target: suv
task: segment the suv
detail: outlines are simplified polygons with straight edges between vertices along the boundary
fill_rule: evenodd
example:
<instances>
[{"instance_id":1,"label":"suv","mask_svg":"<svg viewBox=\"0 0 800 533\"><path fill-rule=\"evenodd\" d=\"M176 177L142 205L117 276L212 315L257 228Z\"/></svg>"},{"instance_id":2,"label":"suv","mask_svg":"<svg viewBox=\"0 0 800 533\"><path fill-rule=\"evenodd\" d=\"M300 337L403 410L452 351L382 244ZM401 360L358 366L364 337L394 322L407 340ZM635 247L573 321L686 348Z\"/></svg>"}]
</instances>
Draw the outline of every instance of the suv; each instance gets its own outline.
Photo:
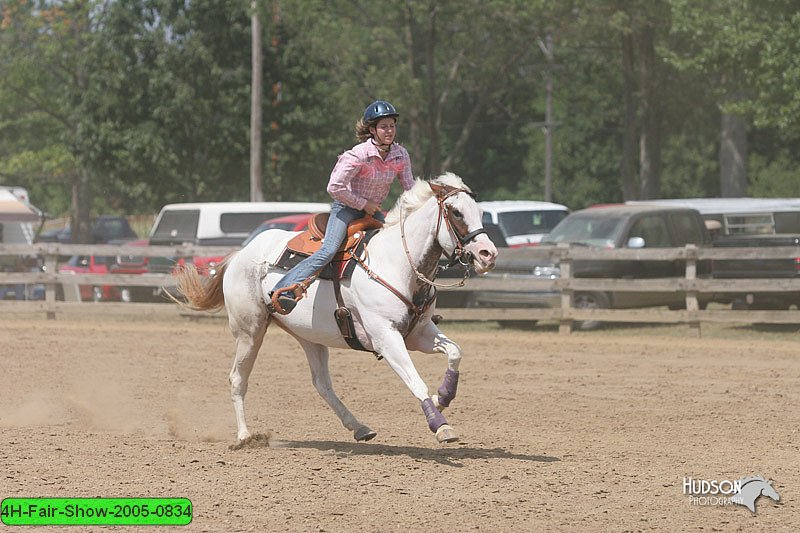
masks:
<instances>
[{"instance_id":1,"label":"suv","mask_svg":"<svg viewBox=\"0 0 800 533\"><path fill-rule=\"evenodd\" d=\"M541 242L541 246L565 244L603 248L672 248L694 244L698 246L710 246L710 237L700 214L695 209L652 206L615 205L590 208L572 213L559 223ZM604 278L631 279L685 277L685 261L669 260L624 261L620 260L588 260L573 262L574 278ZM580 308L634 308L664 306L677 309L685 307L685 293L677 291L665 292L590 291L574 293L574 306ZM527 307L552 308L560 306L560 293L555 291L542 292L516 291L482 291L474 295L473 305L479 307ZM553 279L560 277L559 264L532 261L527 269L512 274ZM698 275L707 276L709 272L708 262L701 262L698 266ZM598 326L598 322L585 322L578 325L582 329L591 329ZM704 306L710 299L710 294L708 300L701 299L700 305Z\"/></svg>"},{"instance_id":2,"label":"suv","mask_svg":"<svg viewBox=\"0 0 800 533\"><path fill-rule=\"evenodd\" d=\"M499 226L509 247L534 246L562 220L569 214L569 209L564 205L540 201L490 201L478 203L483 212L483 222Z\"/></svg>"}]
</instances>

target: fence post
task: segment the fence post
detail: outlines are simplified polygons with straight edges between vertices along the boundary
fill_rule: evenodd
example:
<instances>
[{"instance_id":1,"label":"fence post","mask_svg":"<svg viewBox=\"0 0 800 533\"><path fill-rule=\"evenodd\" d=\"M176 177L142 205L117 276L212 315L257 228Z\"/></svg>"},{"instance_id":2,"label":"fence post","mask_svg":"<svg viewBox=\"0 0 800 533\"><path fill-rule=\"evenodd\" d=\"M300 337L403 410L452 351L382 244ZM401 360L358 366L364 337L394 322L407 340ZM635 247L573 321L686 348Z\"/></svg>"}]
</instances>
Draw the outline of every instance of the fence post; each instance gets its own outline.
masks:
<instances>
[{"instance_id":1,"label":"fence post","mask_svg":"<svg viewBox=\"0 0 800 533\"><path fill-rule=\"evenodd\" d=\"M56 317L56 290L57 284L53 281L47 283L45 287L45 293L46 315L48 320L54 320ZM50 276L55 276L57 272L57 259L58 255L54 248L48 247L44 255L45 257L45 270Z\"/></svg>"},{"instance_id":2,"label":"fence post","mask_svg":"<svg viewBox=\"0 0 800 533\"><path fill-rule=\"evenodd\" d=\"M571 334L573 325L573 319L571 315L574 301L574 290L569 286L569 282L572 278L572 260L569 254L569 248L565 245L559 244L560 252L559 256L560 276L562 283L566 280L567 286L561 285L561 317L559 323L559 333L567 335Z\"/></svg>"},{"instance_id":3,"label":"fence post","mask_svg":"<svg viewBox=\"0 0 800 533\"><path fill-rule=\"evenodd\" d=\"M690 329L694 330L697 337L701 337L701 325L697 314L699 310L697 291L693 289L691 290L686 290L686 309L689 316L689 323ZM687 244L685 248L686 250L686 256L685 277L688 283L693 283L697 278L697 246L693 244Z\"/></svg>"}]
</instances>

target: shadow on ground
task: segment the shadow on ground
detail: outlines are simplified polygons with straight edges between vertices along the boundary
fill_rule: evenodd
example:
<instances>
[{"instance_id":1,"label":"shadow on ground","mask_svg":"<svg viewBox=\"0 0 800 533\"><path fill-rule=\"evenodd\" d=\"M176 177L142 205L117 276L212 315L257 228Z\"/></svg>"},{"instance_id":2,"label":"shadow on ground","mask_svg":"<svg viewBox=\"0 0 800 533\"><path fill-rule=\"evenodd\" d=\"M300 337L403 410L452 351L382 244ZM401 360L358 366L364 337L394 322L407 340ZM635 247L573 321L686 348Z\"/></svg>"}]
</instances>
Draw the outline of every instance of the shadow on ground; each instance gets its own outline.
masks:
<instances>
[{"instance_id":1,"label":"shadow on ground","mask_svg":"<svg viewBox=\"0 0 800 533\"><path fill-rule=\"evenodd\" d=\"M562 460L558 457L539 455L519 454L500 448L454 447L443 447L433 448L409 446L394 446L382 444L370 444L348 443L333 441L274 441L269 444L271 448L311 449L332 452L346 456L350 455L391 456L406 456L410 458L435 462L451 466L462 466L459 461L474 459L506 459L537 462L556 462Z\"/></svg>"}]
</instances>

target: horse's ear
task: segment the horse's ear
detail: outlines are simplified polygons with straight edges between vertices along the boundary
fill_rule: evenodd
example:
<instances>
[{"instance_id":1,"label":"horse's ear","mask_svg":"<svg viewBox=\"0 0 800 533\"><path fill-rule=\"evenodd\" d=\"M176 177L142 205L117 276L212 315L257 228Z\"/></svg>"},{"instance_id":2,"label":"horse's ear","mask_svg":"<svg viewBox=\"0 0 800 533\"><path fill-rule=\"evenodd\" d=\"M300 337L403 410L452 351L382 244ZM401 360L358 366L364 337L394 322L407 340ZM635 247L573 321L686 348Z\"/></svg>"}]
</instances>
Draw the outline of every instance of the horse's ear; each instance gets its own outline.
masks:
<instances>
[{"instance_id":1,"label":"horse's ear","mask_svg":"<svg viewBox=\"0 0 800 533\"><path fill-rule=\"evenodd\" d=\"M434 193L438 195L439 194L444 190L444 186L436 184L429 181L428 183L431 189Z\"/></svg>"}]
</instances>

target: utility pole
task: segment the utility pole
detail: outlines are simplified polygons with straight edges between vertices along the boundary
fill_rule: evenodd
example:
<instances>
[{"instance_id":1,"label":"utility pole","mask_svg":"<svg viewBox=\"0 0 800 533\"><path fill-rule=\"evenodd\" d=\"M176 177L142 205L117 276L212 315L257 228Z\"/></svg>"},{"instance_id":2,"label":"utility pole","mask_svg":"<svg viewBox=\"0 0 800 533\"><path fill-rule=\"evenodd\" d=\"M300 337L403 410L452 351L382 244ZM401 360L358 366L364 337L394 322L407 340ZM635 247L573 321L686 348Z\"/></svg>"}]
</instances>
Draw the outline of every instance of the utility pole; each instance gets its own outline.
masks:
<instances>
[{"instance_id":1,"label":"utility pole","mask_svg":"<svg viewBox=\"0 0 800 533\"><path fill-rule=\"evenodd\" d=\"M251 120L250 167L250 202L264 201L261 184L262 176L262 77L263 67L262 44L262 31L258 13L258 0L251 0L251 33L251 64L252 68L251 87Z\"/></svg>"},{"instance_id":2,"label":"utility pole","mask_svg":"<svg viewBox=\"0 0 800 533\"><path fill-rule=\"evenodd\" d=\"M552 201L552 142L553 116L553 72L553 51L552 36L548 33L543 43L541 39L537 42L547 61L548 65L545 75L546 85L545 135L545 183L544 200L549 202Z\"/></svg>"},{"instance_id":3,"label":"utility pole","mask_svg":"<svg viewBox=\"0 0 800 533\"><path fill-rule=\"evenodd\" d=\"M273 199L278 201L283 200L283 189L282 178L279 172L279 164L278 143L275 143L271 152L271 190ZM272 84L272 119L270 123L270 129L276 139L280 126L278 121L279 113L278 108L282 100L282 82L278 80ZM280 1L274 0L272 7L273 11L273 30L271 41L272 49L276 57L280 56L279 47L280 49L279 30L281 24ZM275 72L279 72L278 68Z\"/></svg>"}]
</instances>

